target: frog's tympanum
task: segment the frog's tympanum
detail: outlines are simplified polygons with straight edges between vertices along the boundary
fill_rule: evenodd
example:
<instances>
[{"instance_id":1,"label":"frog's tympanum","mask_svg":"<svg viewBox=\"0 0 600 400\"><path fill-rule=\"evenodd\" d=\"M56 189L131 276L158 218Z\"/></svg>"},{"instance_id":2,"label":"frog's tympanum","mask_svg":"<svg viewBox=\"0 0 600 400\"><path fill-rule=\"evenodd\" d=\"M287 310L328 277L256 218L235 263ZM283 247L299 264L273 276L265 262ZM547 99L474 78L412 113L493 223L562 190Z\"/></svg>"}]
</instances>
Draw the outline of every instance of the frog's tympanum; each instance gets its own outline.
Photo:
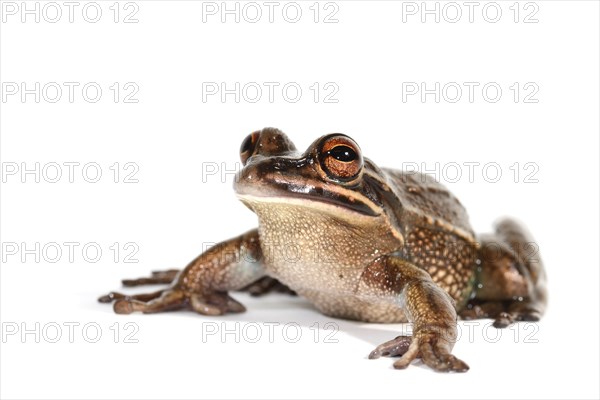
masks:
<instances>
[{"instance_id":1,"label":"frog's tympanum","mask_svg":"<svg viewBox=\"0 0 600 400\"><path fill-rule=\"evenodd\" d=\"M493 318L495 327L502 328L518 320L534 321L540 318L546 306L545 273L532 239L518 223L505 219L498 223L493 234L475 236L462 205L448 190L429 176L414 172L408 173L381 168L362 155L359 146L344 134L329 134L314 141L304 153L299 153L285 134L275 128L265 128L246 137L241 146L242 169L237 175L234 186L239 199L258 216L258 228L212 247L181 270L156 271L151 277L123 281L125 286L155 283L171 283L167 289L130 296L114 292L100 298L101 303L114 301L114 311L123 315L136 311L152 313L189 307L200 314L213 316L244 311L244 307L227 293L245 288L255 295L274 290L294 292L307 299L321 312L332 317L379 323L412 322L413 335L397 337L377 347L368 357L401 356L394 364L395 369L405 368L417 357L436 371L468 371L467 364L450 353L457 335L457 314L465 319Z\"/></svg>"}]
</instances>

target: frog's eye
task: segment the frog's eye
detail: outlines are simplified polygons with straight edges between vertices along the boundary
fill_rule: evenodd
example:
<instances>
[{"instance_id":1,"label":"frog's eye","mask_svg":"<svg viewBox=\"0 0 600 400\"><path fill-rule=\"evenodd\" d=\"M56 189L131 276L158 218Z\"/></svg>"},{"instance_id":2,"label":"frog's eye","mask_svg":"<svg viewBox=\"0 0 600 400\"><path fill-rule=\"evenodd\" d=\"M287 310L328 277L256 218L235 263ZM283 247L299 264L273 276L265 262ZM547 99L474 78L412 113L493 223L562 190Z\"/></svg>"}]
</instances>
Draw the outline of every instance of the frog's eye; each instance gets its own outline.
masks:
<instances>
[{"instance_id":1,"label":"frog's eye","mask_svg":"<svg viewBox=\"0 0 600 400\"><path fill-rule=\"evenodd\" d=\"M330 178L344 182L350 181L356 178L361 172L363 165L363 161L360 149L354 141L345 135L334 135L325 138L320 151L320 163L322 168Z\"/></svg>"},{"instance_id":2,"label":"frog's eye","mask_svg":"<svg viewBox=\"0 0 600 400\"><path fill-rule=\"evenodd\" d=\"M249 157L253 155L260 133L259 131L256 131L247 136L242 143L240 149L240 156L242 164L245 165Z\"/></svg>"}]
</instances>

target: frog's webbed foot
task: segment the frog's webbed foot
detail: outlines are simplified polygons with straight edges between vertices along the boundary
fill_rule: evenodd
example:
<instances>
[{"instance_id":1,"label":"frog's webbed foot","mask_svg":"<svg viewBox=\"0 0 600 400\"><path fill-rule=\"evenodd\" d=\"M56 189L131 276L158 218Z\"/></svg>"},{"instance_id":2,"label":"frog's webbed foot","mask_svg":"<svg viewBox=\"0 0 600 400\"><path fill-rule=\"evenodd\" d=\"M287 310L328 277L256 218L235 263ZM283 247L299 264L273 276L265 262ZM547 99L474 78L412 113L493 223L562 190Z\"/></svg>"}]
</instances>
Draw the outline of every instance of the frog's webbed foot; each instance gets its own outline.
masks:
<instances>
[{"instance_id":1,"label":"frog's webbed foot","mask_svg":"<svg viewBox=\"0 0 600 400\"><path fill-rule=\"evenodd\" d=\"M451 354L448 340L443 337L443 333L435 331L423 331L416 333L414 337L404 336L400 336L377 347L369 356L370 360L383 356L402 356L392 365L397 369L404 369L410 365L413 360L420 358L426 365L435 370L441 372L465 372L469 370L469 366L463 361L457 358Z\"/></svg>"},{"instance_id":2,"label":"frog's webbed foot","mask_svg":"<svg viewBox=\"0 0 600 400\"><path fill-rule=\"evenodd\" d=\"M297 295L294 291L276 279L268 276L266 276L241 289L243 291L247 291L253 296L261 296L272 292L289 294L292 295Z\"/></svg>"},{"instance_id":3,"label":"frog's webbed foot","mask_svg":"<svg viewBox=\"0 0 600 400\"><path fill-rule=\"evenodd\" d=\"M166 284L170 283L175 280L176 277L180 270L176 269L169 269L171 270L159 271L153 271L150 277L144 277L136 279L123 279L122 282L123 286L130 287L153 284Z\"/></svg>"}]
</instances>

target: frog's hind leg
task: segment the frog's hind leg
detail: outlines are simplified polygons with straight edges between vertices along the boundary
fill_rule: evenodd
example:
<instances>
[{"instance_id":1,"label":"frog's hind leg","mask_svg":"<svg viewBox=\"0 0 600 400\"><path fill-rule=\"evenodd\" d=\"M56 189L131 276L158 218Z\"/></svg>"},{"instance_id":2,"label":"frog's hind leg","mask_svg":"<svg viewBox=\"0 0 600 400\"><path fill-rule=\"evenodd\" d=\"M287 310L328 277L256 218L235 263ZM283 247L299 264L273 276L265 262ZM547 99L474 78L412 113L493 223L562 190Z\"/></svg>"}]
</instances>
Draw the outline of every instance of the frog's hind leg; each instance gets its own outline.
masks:
<instances>
[{"instance_id":1,"label":"frog's hind leg","mask_svg":"<svg viewBox=\"0 0 600 400\"><path fill-rule=\"evenodd\" d=\"M538 247L532 238L523 227L513 220L506 219L499 222L496 226L495 234L482 236L479 257L481 263L478 268L478 277L474 297L460 314L463 319L488 318L495 319L494 326L498 328L506 327L515 321L538 321L545 310L547 300L545 271L538 252Z\"/></svg>"}]
</instances>

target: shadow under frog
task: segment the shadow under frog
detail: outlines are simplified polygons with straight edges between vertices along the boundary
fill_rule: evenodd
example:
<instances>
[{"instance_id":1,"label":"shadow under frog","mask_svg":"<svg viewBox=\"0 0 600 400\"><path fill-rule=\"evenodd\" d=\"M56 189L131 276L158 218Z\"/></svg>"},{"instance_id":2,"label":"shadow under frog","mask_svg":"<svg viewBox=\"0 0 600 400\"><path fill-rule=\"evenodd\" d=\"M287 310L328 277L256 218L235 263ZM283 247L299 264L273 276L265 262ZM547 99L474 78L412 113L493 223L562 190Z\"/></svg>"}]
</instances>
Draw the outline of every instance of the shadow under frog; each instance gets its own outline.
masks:
<instances>
[{"instance_id":1,"label":"shadow under frog","mask_svg":"<svg viewBox=\"0 0 600 400\"><path fill-rule=\"evenodd\" d=\"M544 312L546 303L545 272L539 258L528 255L533 239L517 222L507 219L498 222L494 234L474 236L464 207L443 185L425 175L380 168L363 156L357 144L345 134L332 134L320 137L302 154L282 131L266 128L248 135L241 145L240 154L244 167L237 175L234 188L241 201L258 216L258 228L218 244L197 257L185 269L154 272L150 277L123 281L125 286L169 282L168 289L130 296L115 292L99 297L101 302L114 302L114 311L122 315L137 311L151 313L186 308L211 316L243 312L246 308L227 293L245 288L256 295L274 291L292 291L305 298L324 314L335 318L378 323L412 322L413 336L399 336L376 347L368 357L400 356L393 366L401 370L418 358L436 371L467 372L468 364L451 354L457 334L457 319L493 318L495 327L502 328L517 320L537 321ZM294 247L294 257L280 250L282 245Z\"/></svg>"}]
</instances>

